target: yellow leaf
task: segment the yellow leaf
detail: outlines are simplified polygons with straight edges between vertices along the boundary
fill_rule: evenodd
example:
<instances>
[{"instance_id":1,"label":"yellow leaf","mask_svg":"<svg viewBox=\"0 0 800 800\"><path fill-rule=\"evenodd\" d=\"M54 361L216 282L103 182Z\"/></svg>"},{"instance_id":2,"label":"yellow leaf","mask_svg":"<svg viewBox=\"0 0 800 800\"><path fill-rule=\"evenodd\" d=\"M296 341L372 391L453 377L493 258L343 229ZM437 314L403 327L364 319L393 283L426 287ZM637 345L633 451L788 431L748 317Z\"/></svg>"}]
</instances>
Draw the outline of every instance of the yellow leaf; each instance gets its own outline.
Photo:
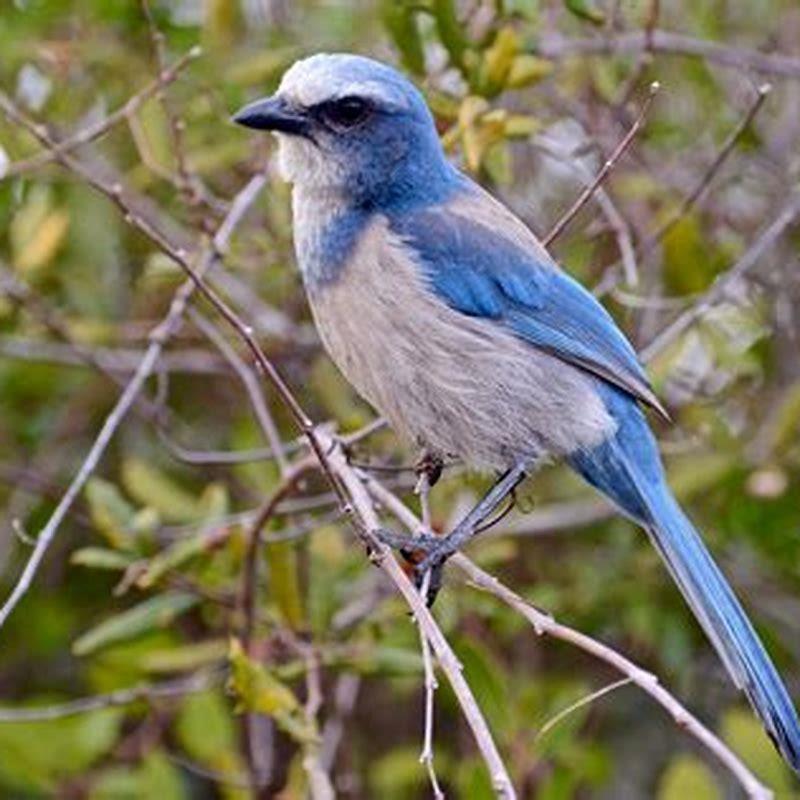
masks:
<instances>
[{"instance_id":1,"label":"yellow leaf","mask_svg":"<svg viewBox=\"0 0 800 800\"><path fill-rule=\"evenodd\" d=\"M315 724L303 716L301 705L293 692L263 665L252 660L244 651L240 642L236 639L231 639L229 657L231 672L228 687L237 699L236 712L250 711L263 714L274 718L278 726L296 741L303 743L317 743L318 737Z\"/></svg>"},{"instance_id":2,"label":"yellow leaf","mask_svg":"<svg viewBox=\"0 0 800 800\"><path fill-rule=\"evenodd\" d=\"M485 149L485 141L477 124L479 117L489 109L489 103L483 98L475 96L469 96L464 99L459 110L458 120L465 160L468 168L473 172L479 169Z\"/></svg>"},{"instance_id":3,"label":"yellow leaf","mask_svg":"<svg viewBox=\"0 0 800 800\"><path fill-rule=\"evenodd\" d=\"M698 759L692 756L681 755L671 761L661 778L657 796L659 800L685 800L690 797L694 800L720 800L721 794L714 777L710 770Z\"/></svg>"},{"instance_id":4,"label":"yellow leaf","mask_svg":"<svg viewBox=\"0 0 800 800\"><path fill-rule=\"evenodd\" d=\"M231 666L231 680L230 687L236 695L238 700L237 711L247 710L273 716L281 712L291 712L297 710L300 704L293 692L262 665L254 661L245 653L240 641L232 638L229 648L229 659Z\"/></svg>"},{"instance_id":5,"label":"yellow leaf","mask_svg":"<svg viewBox=\"0 0 800 800\"><path fill-rule=\"evenodd\" d=\"M513 28L507 26L499 30L492 44L485 52L483 69L484 85L488 92L496 91L502 88L510 71L515 57L519 50L519 37Z\"/></svg>"},{"instance_id":6,"label":"yellow leaf","mask_svg":"<svg viewBox=\"0 0 800 800\"><path fill-rule=\"evenodd\" d=\"M522 54L515 57L513 61L505 83L507 88L521 88L535 83L551 74L553 70L553 63L549 60L528 54Z\"/></svg>"},{"instance_id":7,"label":"yellow leaf","mask_svg":"<svg viewBox=\"0 0 800 800\"><path fill-rule=\"evenodd\" d=\"M789 797L794 782L789 771L765 733L763 728L748 708L733 708L724 715L721 726L723 738L731 747L756 774L764 782L775 791L776 797Z\"/></svg>"},{"instance_id":8,"label":"yellow leaf","mask_svg":"<svg viewBox=\"0 0 800 800\"><path fill-rule=\"evenodd\" d=\"M505 130L506 137L519 138L526 138L538 132L541 128L541 122L536 118L526 115L511 115L506 119Z\"/></svg>"},{"instance_id":9,"label":"yellow leaf","mask_svg":"<svg viewBox=\"0 0 800 800\"><path fill-rule=\"evenodd\" d=\"M131 496L143 505L156 509L165 520L177 523L194 521L202 517L200 505L193 496L158 469L139 459L127 459L122 466L122 479L126 489Z\"/></svg>"},{"instance_id":10,"label":"yellow leaf","mask_svg":"<svg viewBox=\"0 0 800 800\"><path fill-rule=\"evenodd\" d=\"M15 260L16 267L22 272L35 272L48 265L53 259L63 243L69 229L69 214L62 210L55 210L47 214L30 237L20 248L17 252Z\"/></svg>"}]
</instances>

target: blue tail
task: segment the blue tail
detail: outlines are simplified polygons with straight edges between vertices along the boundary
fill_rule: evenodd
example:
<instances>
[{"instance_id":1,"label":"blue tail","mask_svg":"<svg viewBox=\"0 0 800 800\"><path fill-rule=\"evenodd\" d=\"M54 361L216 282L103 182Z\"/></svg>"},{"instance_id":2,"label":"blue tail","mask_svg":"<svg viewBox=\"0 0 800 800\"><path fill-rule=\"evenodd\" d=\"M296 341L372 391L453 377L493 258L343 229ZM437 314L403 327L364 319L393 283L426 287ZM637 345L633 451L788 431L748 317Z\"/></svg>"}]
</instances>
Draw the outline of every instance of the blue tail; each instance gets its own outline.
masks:
<instances>
[{"instance_id":1,"label":"blue tail","mask_svg":"<svg viewBox=\"0 0 800 800\"><path fill-rule=\"evenodd\" d=\"M615 435L590 451L578 451L569 458L570 464L590 483L610 498L629 516L645 528L689 605L719 654L735 683L746 695L776 747L794 770L800 774L800 723L791 700L775 668L740 604L698 534L673 497L665 481L656 444L642 413L634 400L615 388L603 384L600 391L619 427Z\"/></svg>"}]
</instances>

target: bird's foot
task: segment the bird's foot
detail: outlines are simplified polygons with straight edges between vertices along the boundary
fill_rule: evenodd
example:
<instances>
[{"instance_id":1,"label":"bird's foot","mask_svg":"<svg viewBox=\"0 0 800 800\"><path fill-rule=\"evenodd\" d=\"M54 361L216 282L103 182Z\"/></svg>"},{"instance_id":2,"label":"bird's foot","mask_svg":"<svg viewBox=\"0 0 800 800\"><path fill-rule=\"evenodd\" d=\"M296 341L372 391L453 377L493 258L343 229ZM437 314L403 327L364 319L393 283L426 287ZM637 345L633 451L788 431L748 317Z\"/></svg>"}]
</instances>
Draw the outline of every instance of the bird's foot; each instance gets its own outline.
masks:
<instances>
[{"instance_id":1,"label":"bird's foot","mask_svg":"<svg viewBox=\"0 0 800 800\"><path fill-rule=\"evenodd\" d=\"M383 543L397 550L412 567L411 575L418 590L427 589L426 600L428 607L432 605L442 585L443 568L448 558L458 551L461 542L469 538L469 533L457 526L448 536L436 536L429 534L406 535L383 529L378 532L378 536Z\"/></svg>"},{"instance_id":2,"label":"bird's foot","mask_svg":"<svg viewBox=\"0 0 800 800\"><path fill-rule=\"evenodd\" d=\"M417 560L424 558L441 542L443 538L427 533L410 534L398 533L381 527L376 533L378 539L388 546L401 552L405 558L413 563L413 553L421 553Z\"/></svg>"}]
</instances>

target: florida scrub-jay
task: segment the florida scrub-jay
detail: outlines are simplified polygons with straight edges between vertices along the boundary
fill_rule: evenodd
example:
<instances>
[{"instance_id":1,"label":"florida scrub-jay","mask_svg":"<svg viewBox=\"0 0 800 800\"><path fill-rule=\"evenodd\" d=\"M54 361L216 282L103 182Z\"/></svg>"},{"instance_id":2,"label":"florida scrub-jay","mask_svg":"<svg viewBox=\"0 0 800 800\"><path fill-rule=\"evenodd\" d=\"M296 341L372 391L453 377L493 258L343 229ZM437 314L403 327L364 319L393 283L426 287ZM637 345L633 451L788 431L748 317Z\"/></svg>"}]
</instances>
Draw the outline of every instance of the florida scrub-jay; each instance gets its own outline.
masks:
<instances>
[{"instance_id":1,"label":"florida scrub-jay","mask_svg":"<svg viewBox=\"0 0 800 800\"><path fill-rule=\"evenodd\" d=\"M749 620L700 538L668 489L656 444L640 406L662 410L631 345L595 298L557 266L536 237L515 215L449 163L444 154L429 110L420 92L393 68L360 56L319 54L296 63L286 72L276 95L250 104L234 117L238 123L278 134L280 169L291 184L296 254L313 314L325 347L348 380L400 433L435 457L455 457L477 469L499 471L503 476L476 508L447 536L430 542L418 574L435 569L462 544L532 468L546 458L561 458L646 531L735 682L745 693L782 755L795 770L800 769L800 725L790 698Z\"/></svg>"}]
</instances>

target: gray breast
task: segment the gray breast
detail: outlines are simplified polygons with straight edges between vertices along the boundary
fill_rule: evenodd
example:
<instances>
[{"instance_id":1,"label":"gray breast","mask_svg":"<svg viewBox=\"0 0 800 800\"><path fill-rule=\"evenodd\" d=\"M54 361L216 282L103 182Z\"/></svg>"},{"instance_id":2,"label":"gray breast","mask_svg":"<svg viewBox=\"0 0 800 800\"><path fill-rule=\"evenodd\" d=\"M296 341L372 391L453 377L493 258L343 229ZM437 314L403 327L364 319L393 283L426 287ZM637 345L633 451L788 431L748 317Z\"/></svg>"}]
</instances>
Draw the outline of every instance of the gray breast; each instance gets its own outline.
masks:
<instances>
[{"instance_id":1,"label":"gray breast","mask_svg":"<svg viewBox=\"0 0 800 800\"><path fill-rule=\"evenodd\" d=\"M398 433L417 444L442 455L453 455L478 469L503 469L520 459L535 461L552 454L565 454L581 446L593 446L614 426L593 387L593 378L529 345L490 321L471 318L449 308L428 290L408 248L390 234L386 220L377 216L362 232L336 282L309 288L309 299L322 340L336 364L360 394L389 419Z\"/></svg>"}]
</instances>

